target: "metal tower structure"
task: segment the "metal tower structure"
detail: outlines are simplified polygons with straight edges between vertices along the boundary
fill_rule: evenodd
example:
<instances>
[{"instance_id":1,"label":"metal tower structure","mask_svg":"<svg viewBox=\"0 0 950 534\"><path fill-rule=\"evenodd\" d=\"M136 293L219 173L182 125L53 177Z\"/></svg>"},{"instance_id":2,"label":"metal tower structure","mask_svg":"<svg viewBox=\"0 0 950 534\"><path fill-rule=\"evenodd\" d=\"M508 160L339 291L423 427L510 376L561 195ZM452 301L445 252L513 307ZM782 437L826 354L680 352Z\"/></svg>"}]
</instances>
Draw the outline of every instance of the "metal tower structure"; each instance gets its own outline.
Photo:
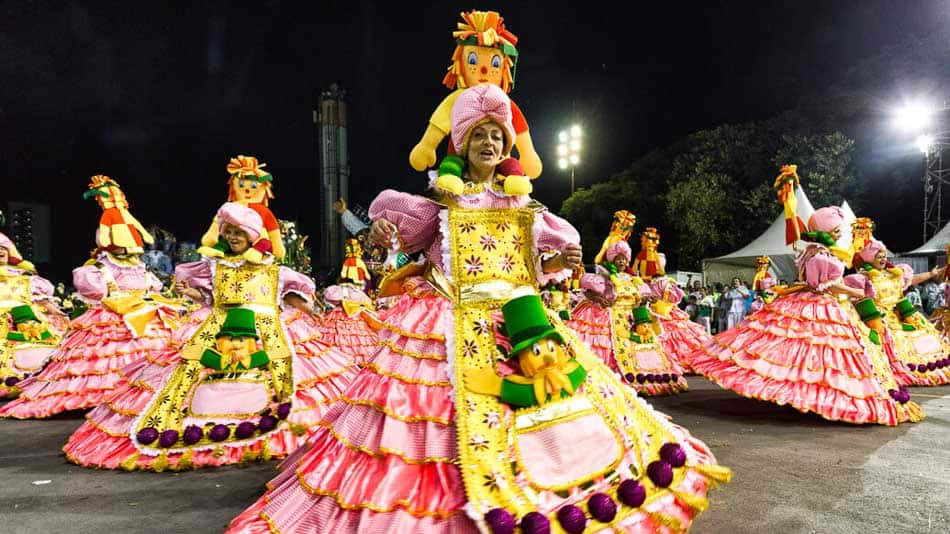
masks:
<instances>
[{"instance_id":1,"label":"metal tower structure","mask_svg":"<svg viewBox=\"0 0 950 534\"><path fill-rule=\"evenodd\" d=\"M944 188L950 184L950 169L945 169L943 165L943 151L947 147L947 143L941 139L934 139L929 144L919 147L924 151L926 163L925 174L923 178L924 187L923 242L926 242L944 227L950 219L944 212L942 206L942 195Z\"/></svg>"},{"instance_id":2,"label":"metal tower structure","mask_svg":"<svg viewBox=\"0 0 950 534\"><path fill-rule=\"evenodd\" d=\"M338 267L342 260L343 247L345 232L339 216L332 208L332 203L339 198L349 199L349 170L347 140L347 125L345 91L335 83L319 95L318 106L313 115L314 122L318 130L320 182L320 205L321 215L320 242L318 264L330 268Z\"/></svg>"}]
</instances>

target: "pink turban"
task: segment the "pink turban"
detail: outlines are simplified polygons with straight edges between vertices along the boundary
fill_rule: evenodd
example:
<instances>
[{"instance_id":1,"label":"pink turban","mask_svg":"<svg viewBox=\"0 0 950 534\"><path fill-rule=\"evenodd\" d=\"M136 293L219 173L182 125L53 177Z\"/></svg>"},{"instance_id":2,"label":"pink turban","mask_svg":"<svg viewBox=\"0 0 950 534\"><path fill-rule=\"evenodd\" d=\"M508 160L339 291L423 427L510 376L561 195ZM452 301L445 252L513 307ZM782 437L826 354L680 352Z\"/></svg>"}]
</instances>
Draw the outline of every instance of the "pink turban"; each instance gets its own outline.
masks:
<instances>
[{"instance_id":1,"label":"pink turban","mask_svg":"<svg viewBox=\"0 0 950 534\"><path fill-rule=\"evenodd\" d=\"M821 208L815 211L808 220L808 229L811 231L818 231L829 232L840 226L844 222L845 216L842 208L835 206Z\"/></svg>"},{"instance_id":2,"label":"pink turban","mask_svg":"<svg viewBox=\"0 0 950 534\"><path fill-rule=\"evenodd\" d=\"M612 261L617 255L621 255L625 256L628 262L631 260L632 254L631 248L627 242L623 241L618 241L609 246L604 256L608 261Z\"/></svg>"},{"instance_id":3,"label":"pink turban","mask_svg":"<svg viewBox=\"0 0 950 534\"><path fill-rule=\"evenodd\" d=\"M871 263L878 252L886 249L885 245L880 241L876 239L871 239L865 244L864 248L859 251L858 255L864 262Z\"/></svg>"},{"instance_id":4,"label":"pink turban","mask_svg":"<svg viewBox=\"0 0 950 534\"><path fill-rule=\"evenodd\" d=\"M497 86L489 84L482 84L464 90L457 98L451 110L451 133L456 153L464 156L469 139L469 134L473 128L488 121L492 121L498 124L505 132L504 154L510 154L515 135L515 131L512 121L511 101L505 92Z\"/></svg>"},{"instance_id":5,"label":"pink turban","mask_svg":"<svg viewBox=\"0 0 950 534\"><path fill-rule=\"evenodd\" d=\"M248 234L249 238L252 243L258 240L261 235L263 224L261 216L254 210L241 204L234 202L229 202L222 205L217 212L219 231L223 231L225 225L230 224L238 227Z\"/></svg>"}]
</instances>

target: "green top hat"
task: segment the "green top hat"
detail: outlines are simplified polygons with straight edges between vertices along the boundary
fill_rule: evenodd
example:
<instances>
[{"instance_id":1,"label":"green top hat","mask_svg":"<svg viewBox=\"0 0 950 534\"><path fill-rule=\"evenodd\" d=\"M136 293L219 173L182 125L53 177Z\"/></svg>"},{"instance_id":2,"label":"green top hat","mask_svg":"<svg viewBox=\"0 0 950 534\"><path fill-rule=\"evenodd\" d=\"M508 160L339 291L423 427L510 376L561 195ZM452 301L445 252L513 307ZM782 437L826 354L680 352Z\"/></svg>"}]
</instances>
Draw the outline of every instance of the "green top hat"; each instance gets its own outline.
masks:
<instances>
[{"instance_id":1,"label":"green top hat","mask_svg":"<svg viewBox=\"0 0 950 534\"><path fill-rule=\"evenodd\" d=\"M897 303L895 307L896 311L902 319L904 319L914 314L918 311L914 306L909 300L905 298Z\"/></svg>"},{"instance_id":2,"label":"green top hat","mask_svg":"<svg viewBox=\"0 0 950 534\"><path fill-rule=\"evenodd\" d=\"M255 339L259 339L256 329L255 322L255 315L252 310L245 308L232 308L227 310L227 314L224 323L221 327L216 337L230 336L235 337L252 337Z\"/></svg>"},{"instance_id":3,"label":"green top hat","mask_svg":"<svg viewBox=\"0 0 950 534\"><path fill-rule=\"evenodd\" d=\"M856 310L859 314L861 320L866 322L875 319L882 317L882 315L872 298L865 298L858 301L854 304Z\"/></svg>"},{"instance_id":4,"label":"green top hat","mask_svg":"<svg viewBox=\"0 0 950 534\"><path fill-rule=\"evenodd\" d=\"M12 308L10 311L14 324L17 325L29 321L35 321L40 322L30 305L21 305Z\"/></svg>"},{"instance_id":5,"label":"green top hat","mask_svg":"<svg viewBox=\"0 0 950 534\"><path fill-rule=\"evenodd\" d=\"M645 306L641 306L633 309L634 325L646 323L651 323L653 322L651 314L649 308Z\"/></svg>"},{"instance_id":6,"label":"green top hat","mask_svg":"<svg viewBox=\"0 0 950 534\"><path fill-rule=\"evenodd\" d=\"M503 330L509 338L512 346L511 354L515 355L540 340L554 337L563 344L563 338L552 326L546 316L540 297L536 295L526 295L514 299L506 303L502 308L502 313L504 317L504 326Z\"/></svg>"}]
</instances>

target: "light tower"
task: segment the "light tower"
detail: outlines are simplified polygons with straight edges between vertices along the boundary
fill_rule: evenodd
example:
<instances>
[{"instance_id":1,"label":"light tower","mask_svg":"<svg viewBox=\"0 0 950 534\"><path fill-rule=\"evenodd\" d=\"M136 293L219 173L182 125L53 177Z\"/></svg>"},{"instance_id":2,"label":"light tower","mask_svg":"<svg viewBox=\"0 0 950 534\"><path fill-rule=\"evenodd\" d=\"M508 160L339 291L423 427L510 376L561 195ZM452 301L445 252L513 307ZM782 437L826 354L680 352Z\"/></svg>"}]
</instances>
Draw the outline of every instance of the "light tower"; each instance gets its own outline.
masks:
<instances>
[{"instance_id":1,"label":"light tower","mask_svg":"<svg viewBox=\"0 0 950 534\"><path fill-rule=\"evenodd\" d=\"M320 237L320 264L330 268L338 267L342 260L343 244L345 237L339 215L332 209L332 203L339 198L348 199L349 177L345 92L335 82L329 89L320 93L318 109L314 110L313 119L318 129L320 182L320 203L322 227L318 233Z\"/></svg>"}]
</instances>

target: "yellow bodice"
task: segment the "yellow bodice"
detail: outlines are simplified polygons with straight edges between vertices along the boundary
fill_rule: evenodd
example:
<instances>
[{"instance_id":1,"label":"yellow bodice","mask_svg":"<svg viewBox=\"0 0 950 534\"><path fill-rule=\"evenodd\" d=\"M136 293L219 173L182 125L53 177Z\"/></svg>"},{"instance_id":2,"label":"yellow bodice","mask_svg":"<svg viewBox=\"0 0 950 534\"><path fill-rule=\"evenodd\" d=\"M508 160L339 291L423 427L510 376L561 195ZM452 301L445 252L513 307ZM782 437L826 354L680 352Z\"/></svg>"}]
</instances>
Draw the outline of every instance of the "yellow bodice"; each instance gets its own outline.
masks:
<instances>
[{"instance_id":1,"label":"yellow bodice","mask_svg":"<svg viewBox=\"0 0 950 534\"><path fill-rule=\"evenodd\" d=\"M535 213L531 208L477 209L465 209L450 207L448 211L448 235L451 258L449 266L457 302L499 301L503 302L515 297L536 291L536 272L532 231Z\"/></svg>"},{"instance_id":2,"label":"yellow bodice","mask_svg":"<svg viewBox=\"0 0 950 534\"><path fill-rule=\"evenodd\" d=\"M9 270L5 267L0 267L0 311L6 311L14 307L25 304L31 304L32 298L30 276Z\"/></svg>"},{"instance_id":3,"label":"yellow bodice","mask_svg":"<svg viewBox=\"0 0 950 534\"><path fill-rule=\"evenodd\" d=\"M865 274L870 278L877 293L876 301L882 311L892 309L897 303L903 299L903 273L901 269L895 267L883 270L877 269L868 270Z\"/></svg>"}]
</instances>

